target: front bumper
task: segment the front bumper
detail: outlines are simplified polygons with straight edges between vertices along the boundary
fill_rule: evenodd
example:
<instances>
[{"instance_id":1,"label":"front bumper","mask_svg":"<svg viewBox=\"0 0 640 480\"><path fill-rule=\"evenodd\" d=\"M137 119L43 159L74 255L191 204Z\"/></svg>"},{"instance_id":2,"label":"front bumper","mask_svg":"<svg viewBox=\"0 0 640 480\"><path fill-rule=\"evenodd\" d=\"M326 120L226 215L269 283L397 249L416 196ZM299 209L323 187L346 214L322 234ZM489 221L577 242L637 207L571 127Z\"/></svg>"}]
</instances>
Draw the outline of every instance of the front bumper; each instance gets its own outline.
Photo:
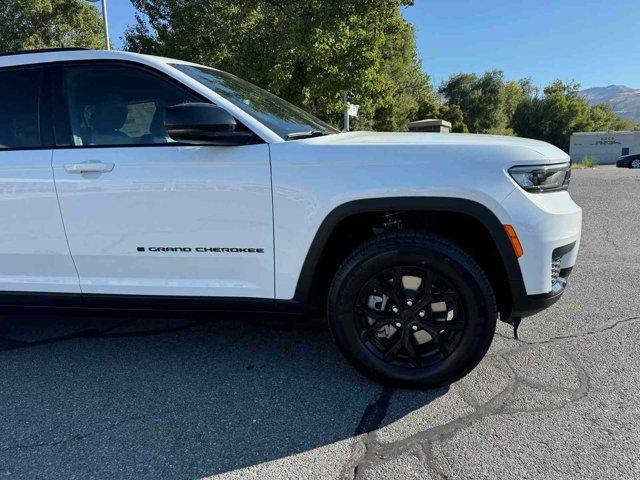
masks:
<instances>
[{"instance_id":1,"label":"front bumper","mask_svg":"<svg viewBox=\"0 0 640 480\"><path fill-rule=\"evenodd\" d=\"M567 191L550 193L532 194L518 188L501 203L510 216L523 248L525 254L517 260L522 276L523 289L513 297L512 317L526 317L541 311L558 301L566 288L568 276L575 264L579 249L582 223L582 210L573 201Z\"/></svg>"},{"instance_id":2,"label":"front bumper","mask_svg":"<svg viewBox=\"0 0 640 480\"><path fill-rule=\"evenodd\" d=\"M572 268L575 264L580 244L582 221L582 210L573 201L567 191L550 193L530 194L518 188L503 201L502 205L509 215L524 250L524 255L518 259L527 295L549 294L552 289L552 279L550 270L556 251L562 250L560 269Z\"/></svg>"},{"instance_id":3,"label":"front bumper","mask_svg":"<svg viewBox=\"0 0 640 480\"><path fill-rule=\"evenodd\" d=\"M565 291L572 268L568 268L560 271L560 275L557 281L552 288L551 292L543 294L525 296L515 303L513 307L512 317L517 317L522 318L534 315L548 308L557 302L561 298Z\"/></svg>"}]
</instances>

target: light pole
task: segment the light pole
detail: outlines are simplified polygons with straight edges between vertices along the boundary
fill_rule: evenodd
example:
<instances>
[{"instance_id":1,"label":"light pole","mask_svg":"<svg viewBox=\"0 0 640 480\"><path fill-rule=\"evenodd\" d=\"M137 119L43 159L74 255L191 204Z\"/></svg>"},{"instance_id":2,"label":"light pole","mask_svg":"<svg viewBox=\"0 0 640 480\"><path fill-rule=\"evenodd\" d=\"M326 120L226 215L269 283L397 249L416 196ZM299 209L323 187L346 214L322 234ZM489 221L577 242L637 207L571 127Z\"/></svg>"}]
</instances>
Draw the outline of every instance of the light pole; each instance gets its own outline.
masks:
<instances>
[{"instance_id":1,"label":"light pole","mask_svg":"<svg viewBox=\"0 0 640 480\"><path fill-rule=\"evenodd\" d=\"M349 101L349 97L347 92L345 92L344 95L344 107L346 108L344 116L343 127L343 132L349 132L350 130L350 122Z\"/></svg>"},{"instance_id":2,"label":"light pole","mask_svg":"<svg viewBox=\"0 0 640 480\"><path fill-rule=\"evenodd\" d=\"M97 3L101 1L102 7L102 13L104 29L105 45L105 50L110 50L109 32L108 25L107 1L107 0L86 0L92 3Z\"/></svg>"}]
</instances>

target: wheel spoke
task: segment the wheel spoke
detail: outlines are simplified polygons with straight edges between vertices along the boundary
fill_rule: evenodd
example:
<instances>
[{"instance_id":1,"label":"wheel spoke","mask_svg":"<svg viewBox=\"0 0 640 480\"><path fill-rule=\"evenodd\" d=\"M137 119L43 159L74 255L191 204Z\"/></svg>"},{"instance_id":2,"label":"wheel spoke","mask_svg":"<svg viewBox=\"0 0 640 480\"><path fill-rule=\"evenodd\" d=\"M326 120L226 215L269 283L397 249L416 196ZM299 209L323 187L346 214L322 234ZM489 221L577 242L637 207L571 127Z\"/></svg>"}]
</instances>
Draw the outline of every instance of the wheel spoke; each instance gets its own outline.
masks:
<instances>
[{"instance_id":1,"label":"wheel spoke","mask_svg":"<svg viewBox=\"0 0 640 480\"><path fill-rule=\"evenodd\" d=\"M398 299L402 298L404 293L403 288L403 277L401 268L395 268L392 270L393 280L393 292L397 295Z\"/></svg>"},{"instance_id":2,"label":"wheel spoke","mask_svg":"<svg viewBox=\"0 0 640 480\"><path fill-rule=\"evenodd\" d=\"M402 347L403 340L402 335L400 335L395 342L390 348L386 350L383 357L385 361L389 361L395 359L398 355Z\"/></svg>"},{"instance_id":3,"label":"wheel spoke","mask_svg":"<svg viewBox=\"0 0 640 480\"><path fill-rule=\"evenodd\" d=\"M399 305L401 303L400 296L397 295L394 290L385 285L378 279L374 278L369 282L369 286L376 291L385 295L395 303Z\"/></svg>"},{"instance_id":4,"label":"wheel spoke","mask_svg":"<svg viewBox=\"0 0 640 480\"><path fill-rule=\"evenodd\" d=\"M433 302L431 294L427 294L425 293L423 297L414 305L413 310L416 312L420 312L418 311L423 310L429 305Z\"/></svg>"},{"instance_id":5,"label":"wheel spoke","mask_svg":"<svg viewBox=\"0 0 640 480\"><path fill-rule=\"evenodd\" d=\"M370 339L376 334L384 327L388 325L392 322L393 318L383 318L374 322L374 324L369 327L361 333L361 338L364 342Z\"/></svg>"},{"instance_id":6,"label":"wheel spoke","mask_svg":"<svg viewBox=\"0 0 640 480\"><path fill-rule=\"evenodd\" d=\"M439 350L444 356L448 356L451 352L451 350L447 342L445 341L440 333L441 328L438 322L422 322L421 327L430 335L432 340ZM444 324L446 322L439 322Z\"/></svg>"},{"instance_id":7,"label":"wheel spoke","mask_svg":"<svg viewBox=\"0 0 640 480\"><path fill-rule=\"evenodd\" d=\"M409 357L416 366L421 366L422 362L420 361L422 360L420 355L417 351L414 344L414 337L412 333L408 329L403 336L403 348L408 352Z\"/></svg>"},{"instance_id":8,"label":"wheel spoke","mask_svg":"<svg viewBox=\"0 0 640 480\"><path fill-rule=\"evenodd\" d=\"M465 326L464 322L460 321L442 321L444 322L438 322L436 326L442 330L449 331L460 331L464 330L464 326Z\"/></svg>"},{"instance_id":9,"label":"wheel spoke","mask_svg":"<svg viewBox=\"0 0 640 480\"><path fill-rule=\"evenodd\" d=\"M418 312L435 303L444 303L456 301L458 298L458 294L454 292L447 292L443 293L435 293L426 294L414 307L414 311Z\"/></svg>"},{"instance_id":10,"label":"wheel spoke","mask_svg":"<svg viewBox=\"0 0 640 480\"><path fill-rule=\"evenodd\" d=\"M422 282L419 288L416 293L415 301L415 305L413 307L414 311L418 312L420 310L425 308L429 303L431 297L431 293L433 280L433 273L429 271L425 271L423 276L421 278Z\"/></svg>"},{"instance_id":11,"label":"wheel spoke","mask_svg":"<svg viewBox=\"0 0 640 480\"><path fill-rule=\"evenodd\" d=\"M432 299L430 303L447 302L455 301L458 300L458 295L456 292L448 291L448 292L432 294L431 297Z\"/></svg>"},{"instance_id":12,"label":"wheel spoke","mask_svg":"<svg viewBox=\"0 0 640 480\"><path fill-rule=\"evenodd\" d=\"M420 327L429 334L432 338L439 335L439 333L438 329L434 324L434 322L430 321L424 321L420 323Z\"/></svg>"},{"instance_id":13,"label":"wheel spoke","mask_svg":"<svg viewBox=\"0 0 640 480\"><path fill-rule=\"evenodd\" d=\"M447 320L449 311L447 308L447 310L436 312L431 312L431 319L435 321L440 321L438 322L443 323Z\"/></svg>"},{"instance_id":14,"label":"wheel spoke","mask_svg":"<svg viewBox=\"0 0 640 480\"><path fill-rule=\"evenodd\" d=\"M424 297L430 295L432 290L434 278L434 274L430 270L425 272L424 276L422 277L422 281L419 292L419 297Z\"/></svg>"},{"instance_id":15,"label":"wheel spoke","mask_svg":"<svg viewBox=\"0 0 640 480\"><path fill-rule=\"evenodd\" d=\"M437 337L440 339L436 342L436 345L443 356L447 356L451 354L451 349L447 343L442 341L441 337Z\"/></svg>"},{"instance_id":16,"label":"wheel spoke","mask_svg":"<svg viewBox=\"0 0 640 480\"><path fill-rule=\"evenodd\" d=\"M392 315L386 312L375 310L367 306L359 305L355 307L355 312L362 315L373 319L377 321L380 320L388 320L389 322L393 319Z\"/></svg>"}]
</instances>

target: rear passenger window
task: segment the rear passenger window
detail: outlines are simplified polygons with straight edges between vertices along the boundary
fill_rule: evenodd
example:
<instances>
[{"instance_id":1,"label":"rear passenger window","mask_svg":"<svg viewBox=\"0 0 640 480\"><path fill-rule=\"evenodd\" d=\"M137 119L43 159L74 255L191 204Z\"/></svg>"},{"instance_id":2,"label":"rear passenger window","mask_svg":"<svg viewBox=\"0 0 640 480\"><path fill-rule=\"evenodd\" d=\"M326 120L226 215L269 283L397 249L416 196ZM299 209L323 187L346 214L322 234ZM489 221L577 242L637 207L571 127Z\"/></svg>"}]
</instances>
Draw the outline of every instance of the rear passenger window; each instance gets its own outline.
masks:
<instances>
[{"instance_id":1,"label":"rear passenger window","mask_svg":"<svg viewBox=\"0 0 640 480\"><path fill-rule=\"evenodd\" d=\"M0 71L0 150L10 148L32 148L41 146L39 120L39 112L40 90L42 70L38 67L29 69L9 70Z\"/></svg>"},{"instance_id":2,"label":"rear passenger window","mask_svg":"<svg viewBox=\"0 0 640 480\"><path fill-rule=\"evenodd\" d=\"M145 145L161 144L172 142L166 133L164 125L164 115L167 107L183 103L202 101L183 89L159 76L141 69L118 65L108 66L70 66L65 69L65 87L74 146Z\"/></svg>"}]
</instances>

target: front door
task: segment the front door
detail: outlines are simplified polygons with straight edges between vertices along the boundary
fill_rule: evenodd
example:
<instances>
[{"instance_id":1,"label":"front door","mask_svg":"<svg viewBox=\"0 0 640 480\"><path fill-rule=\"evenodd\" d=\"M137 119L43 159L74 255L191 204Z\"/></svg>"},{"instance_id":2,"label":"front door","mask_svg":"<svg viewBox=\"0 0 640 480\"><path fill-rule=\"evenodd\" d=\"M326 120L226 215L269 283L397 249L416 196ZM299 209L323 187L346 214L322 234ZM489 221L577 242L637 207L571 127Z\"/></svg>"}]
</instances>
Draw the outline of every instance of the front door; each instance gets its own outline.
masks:
<instances>
[{"instance_id":1,"label":"front door","mask_svg":"<svg viewBox=\"0 0 640 480\"><path fill-rule=\"evenodd\" d=\"M60 205L72 255L79 274L82 292L88 294L123 294L177 296L274 298L273 240L269 150L265 143L234 147L202 146L181 146L171 143L162 124L166 106L202 100L181 86L153 72L127 64L69 64L60 71L65 93L63 109L67 111L68 147L55 150L53 157L53 166Z\"/></svg>"}]
</instances>

